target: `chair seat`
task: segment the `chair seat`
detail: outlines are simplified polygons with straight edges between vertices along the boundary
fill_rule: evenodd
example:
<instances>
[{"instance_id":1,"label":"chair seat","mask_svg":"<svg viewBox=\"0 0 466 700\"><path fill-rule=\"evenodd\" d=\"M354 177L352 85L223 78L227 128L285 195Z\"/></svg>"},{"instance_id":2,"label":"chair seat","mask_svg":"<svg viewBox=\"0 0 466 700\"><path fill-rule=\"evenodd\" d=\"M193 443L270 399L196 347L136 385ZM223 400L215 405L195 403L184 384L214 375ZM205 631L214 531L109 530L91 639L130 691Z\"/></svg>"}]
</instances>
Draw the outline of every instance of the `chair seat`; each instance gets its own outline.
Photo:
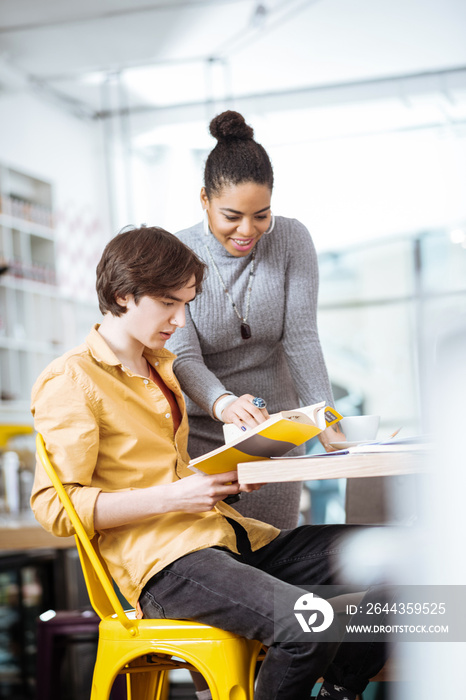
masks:
<instances>
[{"instance_id":1,"label":"chair seat","mask_svg":"<svg viewBox=\"0 0 466 700\"><path fill-rule=\"evenodd\" d=\"M252 700L256 660L262 645L257 640L249 640L217 628L187 620L157 619L136 620L133 611L126 614L134 619L137 632L134 636L123 627L115 616L108 616L101 620L99 631L99 642L93 682L92 700L99 700L107 698L114 680L119 673L130 674L131 699L158 698L161 691L164 675L167 671L177 668L200 671L210 686L213 698L217 700L233 697L239 700Z\"/></svg>"},{"instance_id":2,"label":"chair seat","mask_svg":"<svg viewBox=\"0 0 466 700\"><path fill-rule=\"evenodd\" d=\"M138 630L138 636L131 636L126 629L122 627L115 615L108 616L100 621L100 637L108 639L120 639L136 640L147 637L169 639L177 640L189 638L203 640L224 640L234 638L239 639L243 638L230 632L204 624L189 620L167 619L136 619L135 610L125 611L129 619L133 619Z\"/></svg>"}]
</instances>

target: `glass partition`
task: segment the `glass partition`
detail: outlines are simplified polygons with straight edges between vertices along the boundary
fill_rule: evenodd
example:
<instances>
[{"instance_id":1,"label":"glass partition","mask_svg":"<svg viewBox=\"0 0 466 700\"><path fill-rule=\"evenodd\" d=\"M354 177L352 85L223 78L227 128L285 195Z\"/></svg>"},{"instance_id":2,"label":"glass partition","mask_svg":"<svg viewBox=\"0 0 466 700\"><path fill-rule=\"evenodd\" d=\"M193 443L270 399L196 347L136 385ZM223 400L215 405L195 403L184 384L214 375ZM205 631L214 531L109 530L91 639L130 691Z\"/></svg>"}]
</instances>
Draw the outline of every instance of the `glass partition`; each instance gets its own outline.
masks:
<instances>
[{"instance_id":1,"label":"glass partition","mask_svg":"<svg viewBox=\"0 0 466 700\"><path fill-rule=\"evenodd\" d=\"M344 250L320 255L319 329L326 359L336 396L344 413L376 413L381 415L380 438L402 425L404 434L420 432L423 428L423 409L422 405L424 364L429 362L433 354L436 325L466 310L466 235L459 227L453 231L441 230L373 242Z\"/></svg>"},{"instance_id":2,"label":"glass partition","mask_svg":"<svg viewBox=\"0 0 466 700\"><path fill-rule=\"evenodd\" d=\"M320 285L318 320L321 340L337 407L342 414L374 413L381 416L378 439L387 438L395 429L402 428L400 437L429 432L428 417L429 386L435 359L435 339L439 331L461 314L466 315L466 227L449 230L439 230L369 242L336 252L319 255ZM312 522L341 522L344 517L344 484L308 482L312 501L318 508L318 516L315 520L311 503ZM309 445L310 451L322 451L320 444Z\"/></svg>"}]
</instances>

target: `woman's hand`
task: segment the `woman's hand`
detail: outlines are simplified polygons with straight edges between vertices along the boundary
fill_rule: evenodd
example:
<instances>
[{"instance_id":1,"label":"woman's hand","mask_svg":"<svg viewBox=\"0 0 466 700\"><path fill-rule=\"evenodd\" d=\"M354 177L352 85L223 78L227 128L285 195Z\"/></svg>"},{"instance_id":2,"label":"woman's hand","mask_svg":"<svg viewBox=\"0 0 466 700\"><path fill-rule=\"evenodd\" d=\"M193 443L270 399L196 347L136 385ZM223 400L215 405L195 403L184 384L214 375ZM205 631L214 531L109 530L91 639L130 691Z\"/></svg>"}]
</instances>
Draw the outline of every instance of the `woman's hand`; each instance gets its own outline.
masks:
<instances>
[{"instance_id":1,"label":"woman's hand","mask_svg":"<svg viewBox=\"0 0 466 700\"><path fill-rule=\"evenodd\" d=\"M338 448L331 447L331 443L338 442L345 442L346 438L344 434L339 427L337 423L335 426L329 426L318 435L319 440L327 452L335 452Z\"/></svg>"},{"instance_id":2,"label":"woman's hand","mask_svg":"<svg viewBox=\"0 0 466 700\"><path fill-rule=\"evenodd\" d=\"M270 418L266 408L260 409L252 403L254 395L246 394L241 396L229 405L223 410L222 417L223 422L228 423L233 423L240 428L252 428Z\"/></svg>"}]
</instances>

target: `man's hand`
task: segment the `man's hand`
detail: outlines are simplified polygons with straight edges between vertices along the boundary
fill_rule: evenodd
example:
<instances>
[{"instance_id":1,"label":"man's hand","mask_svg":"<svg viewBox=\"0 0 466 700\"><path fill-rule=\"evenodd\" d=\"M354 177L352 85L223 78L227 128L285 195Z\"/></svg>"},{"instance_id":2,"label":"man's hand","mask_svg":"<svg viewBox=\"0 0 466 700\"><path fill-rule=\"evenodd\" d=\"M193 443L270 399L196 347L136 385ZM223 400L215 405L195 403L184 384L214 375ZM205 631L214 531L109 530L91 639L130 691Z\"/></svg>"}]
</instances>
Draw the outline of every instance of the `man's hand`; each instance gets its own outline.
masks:
<instances>
[{"instance_id":1,"label":"man's hand","mask_svg":"<svg viewBox=\"0 0 466 700\"><path fill-rule=\"evenodd\" d=\"M193 474L174 482L141 489L128 490L109 493L102 492L98 495L94 510L94 523L96 530L103 530L140 521L158 514L180 511L195 513L209 511L220 501L230 495L237 494L241 491L250 492L260 488L262 484L254 484L240 485L237 480L237 470L214 475Z\"/></svg>"},{"instance_id":2,"label":"man's hand","mask_svg":"<svg viewBox=\"0 0 466 700\"><path fill-rule=\"evenodd\" d=\"M198 512L204 512L210 510L220 501L230 495L237 495L240 491L249 492L257 490L261 487L261 484L254 484L240 485L237 480L237 471L230 471L219 474L211 475L196 474L184 478L179 481L172 484L174 501L173 507L169 510L180 510L193 513Z\"/></svg>"}]
</instances>

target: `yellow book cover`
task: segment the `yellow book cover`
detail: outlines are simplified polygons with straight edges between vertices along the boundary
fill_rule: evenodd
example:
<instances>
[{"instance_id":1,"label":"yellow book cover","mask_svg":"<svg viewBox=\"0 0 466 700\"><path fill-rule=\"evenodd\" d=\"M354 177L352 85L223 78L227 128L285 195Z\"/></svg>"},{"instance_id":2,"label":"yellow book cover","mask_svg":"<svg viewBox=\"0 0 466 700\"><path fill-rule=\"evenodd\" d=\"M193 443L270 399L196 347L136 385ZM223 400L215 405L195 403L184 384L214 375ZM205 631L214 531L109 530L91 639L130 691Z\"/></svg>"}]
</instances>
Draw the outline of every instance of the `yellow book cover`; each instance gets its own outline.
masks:
<instances>
[{"instance_id":1,"label":"yellow book cover","mask_svg":"<svg viewBox=\"0 0 466 700\"><path fill-rule=\"evenodd\" d=\"M238 463L263 460L268 458L281 456L319 434L326 427L338 422L343 417L333 408L325 405L325 401L313 405L288 411L284 411L271 415L269 419L254 428L248 430L223 446L190 461L188 467L194 471L198 471L209 474L214 474L237 469Z\"/></svg>"}]
</instances>

